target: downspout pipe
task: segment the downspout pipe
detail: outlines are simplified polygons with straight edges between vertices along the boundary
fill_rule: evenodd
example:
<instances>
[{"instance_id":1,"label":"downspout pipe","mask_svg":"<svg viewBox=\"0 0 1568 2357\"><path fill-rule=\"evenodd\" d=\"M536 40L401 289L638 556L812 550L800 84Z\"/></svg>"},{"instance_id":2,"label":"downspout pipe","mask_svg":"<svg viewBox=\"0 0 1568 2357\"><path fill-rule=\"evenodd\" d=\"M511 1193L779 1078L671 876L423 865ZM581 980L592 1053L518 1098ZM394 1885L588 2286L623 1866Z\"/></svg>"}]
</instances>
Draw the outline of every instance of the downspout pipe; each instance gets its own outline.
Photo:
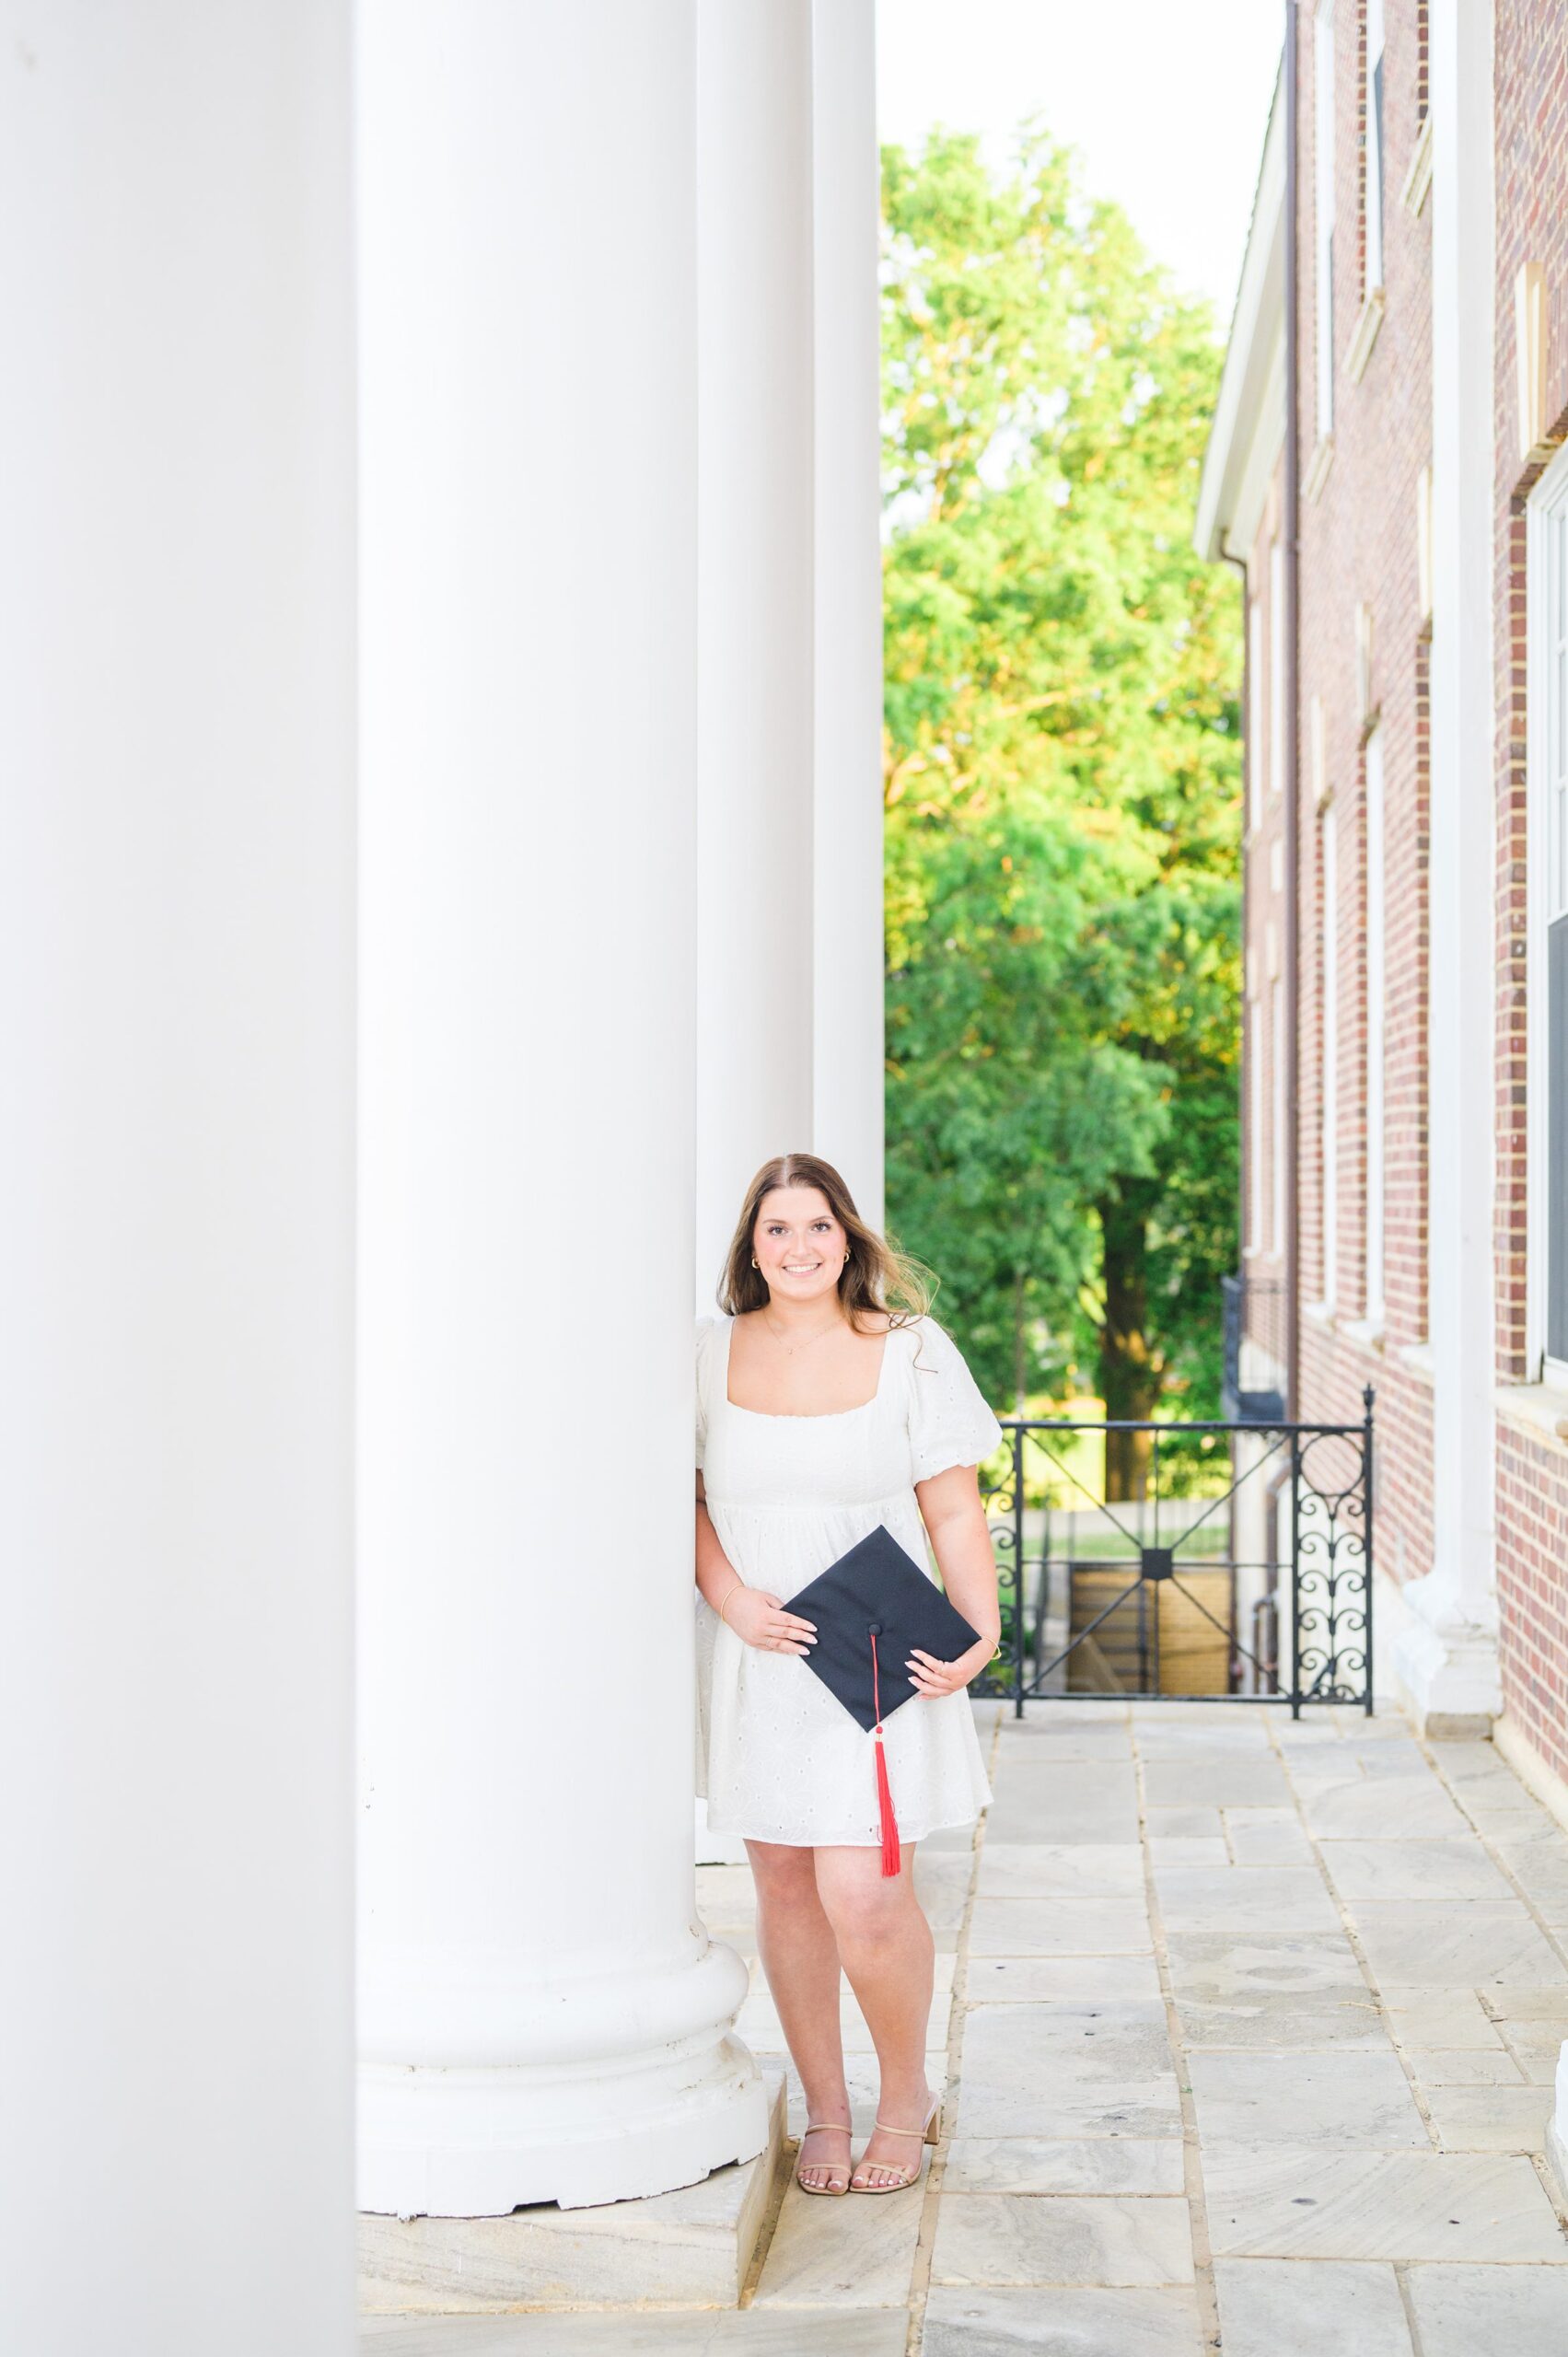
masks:
<instances>
[{"instance_id":1,"label":"downspout pipe","mask_svg":"<svg viewBox=\"0 0 1568 2357\"><path fill-rule=\"evenodd\" d=\"M1300 1420L1300 1274L1299 1227L1300 1115L1299 992L1300 885L1299 538L1300 534L1298 261L1299 168L1298 155L1298 57L1299 0L1284 0L1283 98L1285 110L1284 470L1284 704L1291 722L1285 732L1284 822L1285 1148L1285 1411L1288 1421Z\"/></svg>"},{"instance_id":2,"label":"downspout pipe","mask_svg":"<svg viewBox=\"0 0 1568 2357\"><path fill-rule=\"evenodd\" d=\"M1250 591L1249 561L1221 546L1221 560L1235 571L1240 588L1242 626L1241 739L1243 752L1240 821L1243 853L1239 865L1241 888L1239 919L1243 978L1242 1047L1237 1112L1238 1146L1237 1164L1238 1178L1237 1271L1245 1277L1248 1205L1253 1145L1248 1118L1248 1074L1249 1059L1257 1054L1258 1043L1251 1034L1248 1013L1249 999L1246 988L1246 956L1249 938L1249 863L1245 847L1252 795L1252 766L1258 756L1249 724L1254 708L1251 672Z\"/></svg>"},{"instance_id":3,"label":"downspout pipe","mask_svg":"<svg viewBox=\"0 0 1568 2357\"><path fill-rule=\"evenodd\" d=\"M1249 1060L1256 1055L1258 1044L1252 1034L1246 985L1249 935L1249 860L1246 848L1248 818L1251 806L1252 764L1258 756L1249 723L1254 708L1249 619L1249 581L1248 562L1222 548L1222 558L1236 571L1240 586L1243 657L1240 709L1242 719L1240 905L1239 917L1242 980L1240 1082L1237 1105L1238 1186L1236 1270L1241 1281L1241 1341L1245 1338L1246 1302L1245 1283L1248 1208L1252 1141L1248 1115ZM1229 1439L1233 1483L1227 1516L1227 1543L1233 1562L1237 1555L1236 1434ZM1239 1399L1226 1399L1222 1391L1222 1413L1239 1408ZM1239 1392L1239 1341L1237 1388Z\"/></svg>"}]
</instances>

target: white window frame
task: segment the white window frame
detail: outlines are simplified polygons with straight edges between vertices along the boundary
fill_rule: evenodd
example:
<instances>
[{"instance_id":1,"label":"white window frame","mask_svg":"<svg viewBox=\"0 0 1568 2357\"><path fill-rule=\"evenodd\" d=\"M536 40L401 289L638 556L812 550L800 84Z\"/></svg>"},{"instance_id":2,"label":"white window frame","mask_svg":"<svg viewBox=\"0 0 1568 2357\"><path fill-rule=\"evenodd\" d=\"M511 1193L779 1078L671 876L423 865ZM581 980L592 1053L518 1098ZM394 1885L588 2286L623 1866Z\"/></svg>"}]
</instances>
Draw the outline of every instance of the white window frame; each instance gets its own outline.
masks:
<instances>
[{"instance_id":1,"label":"white window frame","mask_svg":"<svg viewBox=\"0 0 1568 2357\"><path fill-rule=\"evenodd\" d=\"M1284 552L1283 540L1277 536L1270 542L1268 627L1269 651L1269 786L1272 794L1283 793L1285 761L1284 615L1285 608Z\"/></svg>"},{"instance_id":2,"label":"white window frame","mask_svg":"<svg viewBox=\"0 0 1568 2357\"><path fill-rule=\"evenodd\" d=\"M1247 1233L1245 1249L1248 1257L1255 1257L1262 1248L1261 1210L1262 1153L1262 1087L1260 1001L1255 993L1248 999L1246 1041L1247 1055L1248 1177Z\"/></svg>"},{"instance_id":3,"label":"white window frame","mask_svg":"<svg viewBox=\"0 0 1568 2357\"><path fill-rule=\"evenodd\" d=\"M1386 818L1385 768L1381 727L1370 733L1365 749L1365 816L1366 874L1366 977L1365 1103L1365 1319L1372 1332L1381 1331L1385 1319L1386 1262Z\"/></svg>"},{"instance_id":4,"label":"white window frame","mask_svg":"<svg viewBox=\"0 0 1568 2357\"><path fill-rule=\"evenodd\" d=\"M1278 975L1271 981L1272 1113L1271 1144L1272 1199L1272 1246L1274 1258L1282 1258L1284 1252L1286 1159L1286 1077L1284 989Z\"/></svg>"},{"instance_id":5,"label":"white window frame","mask_svg":"<svg viewBox=\"0 0 1568 2357\"><path fill-rule=\"evenodd\" d=\"M1365 0L1365 188L1364 208L1365 251L1364 287L1368 296L1382 290L1385 283L1384 238L1385 235L1386 161L1382 75L1385 51L1384 0Z\"/></svg>"},{"instance_id":6,"label":"white window frame","mask_svg":"<svg viewBox=\"0 0 1568 2357\"><path fill-rule=\"evenodd\" d=\"M1330 802L1324 807L1320 819L1321 927L1321 1148L1322 1301L1330 1313L1336 1308L1338 1286L1339 1071L1338 857L1335 806Z\"/></svg>"},{"instance_id":7,"label":"white window frame","mask_svg":"<svg viewBox=\"0 0 1568 2357\"><path fill-rule=\"evenodd\" d=\"M1527 1364L1531 1379L1568 1390L1568 1362L1547 1353L1549 1224L1547 1166L1550 1135L1547 928L1568 905L1568 452L1565 447L1545 470L1530 495L1527 514Z\"/></svg>"},{"instance_id":8,"label":"white window frame","mask_svg":"<svg viewBox=\"0 0 1568 2357\"><path fill-rule=\"evenodd\" d=\"M1314 218L1316 351L1316 427L1318 443L1330 438L1333 424L1334 329L1333 313L1333 240L1335 226L1334 55L1333 0L1319 0L1314 22Z\"/></svg>"},{"instance_id":9,"label":"white window frame","mask_svg":"<svg viewBox=\"0 0 1568 2357\"><path fill-rule=\"evenodd\" d=\"M1261 598L1254 596L1249 606L1248 681L1249 695L1249 770L1248 822L1249 831L1255 833L1261 823L1267 738L1263 724L1265 717L1265 682L1263 655L1263 614Z\"/></svg>"}]
</instances>

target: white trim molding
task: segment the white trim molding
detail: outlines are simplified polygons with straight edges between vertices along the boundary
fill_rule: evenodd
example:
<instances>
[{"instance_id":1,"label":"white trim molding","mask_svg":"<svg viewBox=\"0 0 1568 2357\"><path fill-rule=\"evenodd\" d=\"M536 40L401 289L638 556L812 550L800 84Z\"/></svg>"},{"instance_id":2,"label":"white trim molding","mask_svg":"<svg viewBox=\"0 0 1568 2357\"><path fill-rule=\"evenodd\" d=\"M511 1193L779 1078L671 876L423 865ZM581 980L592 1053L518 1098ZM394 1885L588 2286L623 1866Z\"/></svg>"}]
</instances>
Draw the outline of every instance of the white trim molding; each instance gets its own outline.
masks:
<instances>
[{"instance_id":1,"label":"white trim molding","mask_svg":"<svg viewBox=\"0 0 1568 2357\"><path fill-rule=\"evenodd\" d=\"M1334 422L1335 291L1334 232L1336 227L1335 140L1336 62L1334 0L1318 0L1313 32L1313 193L1315 427L1319 445L1331 435Z\"/></svg>"},{"instance_id":2,"label":"white trim molding","mask_svg":"<svg viewBox=\"0 0 1568 2357\"><path fill-rule=\"evenodd\" d=\"M1555 1382L1501 1384L1495 1387L1494 1401L1498 1420L1554 1446L1568 1447L1568 1387Z\"/></svg>"},{"instance_id":3,"label":"white trim molding","mask_svg":"<svg viewBox=\"0 0 1568 2357\"><path fill-rule=\"evenodd\" d=\"M1366 1114L1364 1167L1364 1308L1362 1338L1380 1347L1386 1314L1386 1053L1387 1033L1386 951L1386 807L1383 731L1373 726L1367 737L1364 756L1365 918L1364 1099Z\"/></svg>"},{"instance_id":4,"label":"white trim molding","mask_svg":"<svg viewBox=\"0 0 1568 2357\"><path fill-rule=\"evenodd\" d=\"M1319 841L1321 1070L1319 1082L1321 1248L1321 1298L1328 1312L1336 1313L1339 1304L1340 1250L1341 1039L1341 934L1340 853L1337 810L1330 798L1320 807Z\"/></svg>"},{"instance_id":5,"label":"white trim molding","mask_svg":"<svg viewBox=\"0 0 1568 2357\"><path fill-rule=\"evenodd\" d=\"M1344 361L1345 373L1350 381L1360 383L1376 340L1386 308L1386 293L1381 285L1366 290Z\"/></svg>"},{"instance_id":6,"label":"white trim molding","mask_svg":"<svg viewBox=\"0 0 1568 2357\"><path fill-rule=\"evenodd\" d=\"M1429 110L1420 126L1401 192L1400 202L1412 215L1419 215L1423 210L1433 175L1433 119Z\"/></svg>"},{"instance_id":7,"label":"white trim molding","mask_svg":"<svg viewBox=\"0 0 1568 2357\"><path fill-rule=\"evenodd\" d=\"M1539 261L1527 261L1520 264L1515 284L1515 319L1518 451L1521 461L1526 463L1541 448L1547 433L1548 368L1548 296L1544 267Z\"/></svg>"},{"instance_id":8,"label":"white trim molding","mask_svg":"<svg viewBox=\"0 0 1568 2357\"><path fill-rule=\"evenodd\" d=\"M1374 655L1375 634L1374 615L1371 604L1365 600L1357 603L1354 611L1354 626L1359 727L1365 731L1374 725L1376 709L1374 690Z\"/></svg>"},{"instance_id":9,"label":"white trim molding","mask_svg":"<svg viewBox=\"0 0 1568 2357\"><path fill-rule=\"evenodd\" d=\"M1381 1316L1375 1318L1366 1318L1339 1320L1336 1330L1353 1343L1379 1356L1385 1355L1385 1329Z\"/></svg>"},{"instance_id":10,"label":"white trim molding","mask_svg":"<svg viewBox=\"0 0 1568 2357\"><path fill-rule=\"evenodd\" d=\"M1557 673L1558 642L1568 629L1568 620L1551 593L1553 535L1568 533L1568 451L1566 446L1549 465L1531 493L1527 508L1527 890L1526 980L1527 1022L1527 1235L1526 1363L1531 1381L1568 1390L1568 1365L1547 1356L1547 1288L1550 1249L1547 1190L1550 1109L1548 927L1561 909L1562 879L1552 883L1552 865L1568 866L1568 807L1554 821L1550 803L1555 782L1549 773L1552 725L1568 726L1568 714L1554 709L1564 691Z\"/></svg>"},{"instance_id":11,"label":"white trim molding","mask_svg":"<svg viewBox=\"0 0 1568 2357\"><path fill-rule=\"evenodd\" d=\"M1493 0L1432 0L1430 61L1435 188L1432 230L1433 675L1431 705L1429 1030L1445 1046L1430 1074L1429 1329L1433 1358L1434 1566L1404 1591L1412 1620L1395 1650L1395 1671L1418 1724L1430 1732L1481 1732L1500 1711L1495 1566L1493 1237L1494 1182L1493 1127L1474 1109L1493 1102L1494 983L1493 794L1495 716L1493 656L1495 254L1493 88Z\"/></svg>"},{"instance_id":12,"label":"white trim molding","mask_svg":"<svg viewBox=\"0 0 1568 2357\"><path fill-rule=\"evenodd\" d=\"M1327 482L1331 468L1334 447L1332 434L1325 434L1318 441L1303 479L1301 488L1303 499L1315 504Z\"/></svg>"},{"instance_id":13,"label":"white trim molding","mask_svg":"<svg viewBox=\"0 0 1568 2357\"><path fill-rule=\"evenodd\" d=\"M1329 798L1330 790L1328 776L1325 714L1320 695L1315 692L1310 699L1308 710L1308 740L1309 772L1314 808L1322 806Z\"/></svg>"},{"instance_id":14,"label":"white trim molding","mask_svg":"<svg viewBox=\"0 0 1568 2357\"><path fill-rule=\"evenodd\" d=\"M1261 525L1265 500L1284 435L1285 143L1283 90L1277 80L1267 129L1251 221L1200 486L1193 532L1193 543L1202 557L1248 559Z\"/></svg>"},{"instance_id":15,"label":"white trim molding","mask_svg":"<svg viewBox=\"0 0 1568 2357\"><path fill-rule=\"evenodd\" d=\"M1424 630L1430 630L1434 599L1433 563L1433 472L1429 462L1419 470L1416 492L1417 515L1418 601L1419 621Z\"/></svg>"}]
</instances>

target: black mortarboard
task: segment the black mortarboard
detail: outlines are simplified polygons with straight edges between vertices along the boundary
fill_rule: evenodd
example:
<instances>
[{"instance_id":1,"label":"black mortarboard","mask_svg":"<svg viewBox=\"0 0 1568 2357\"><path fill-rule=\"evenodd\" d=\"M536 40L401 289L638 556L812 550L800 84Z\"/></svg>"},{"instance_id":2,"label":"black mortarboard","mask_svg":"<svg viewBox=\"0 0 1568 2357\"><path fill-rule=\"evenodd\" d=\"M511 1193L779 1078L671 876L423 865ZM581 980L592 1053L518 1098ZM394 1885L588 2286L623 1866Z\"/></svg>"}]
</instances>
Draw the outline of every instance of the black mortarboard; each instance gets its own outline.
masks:
<instances>
[{"instance_id":1,"label":"black mortarboard","mask_svg":"<svg viewBox=\"0 0 1568 2357\"><path fill-rule=\"evenodd\" d=\"M818 1640L803 1658L864 1730L874 1732L885 1875L900 1871L900 1844L882 1744L883 1722L918 1691L902 1665L915 1648L940 1661L954 1661L979 1643L978 1633L883 1525L879 1525L784 1603L784 1609L812 1621Z\"/></svg>"}]
</instances>

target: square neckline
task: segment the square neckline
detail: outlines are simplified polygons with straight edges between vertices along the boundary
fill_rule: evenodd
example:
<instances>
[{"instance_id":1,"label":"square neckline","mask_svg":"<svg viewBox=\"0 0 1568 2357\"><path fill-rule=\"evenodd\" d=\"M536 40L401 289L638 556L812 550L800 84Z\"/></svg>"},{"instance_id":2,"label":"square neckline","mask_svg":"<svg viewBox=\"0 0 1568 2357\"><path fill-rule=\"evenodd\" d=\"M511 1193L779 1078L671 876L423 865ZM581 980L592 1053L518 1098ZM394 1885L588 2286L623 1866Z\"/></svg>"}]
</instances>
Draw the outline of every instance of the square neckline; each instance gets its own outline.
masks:
<instances>
[{"instance_id":1,"label":"square neckline","mask_svg":"<svg viewBox=\"0 0 1568 2357\"><path fill-rule=\"evenodd\" d=\"M728 1392L730 1345L736 1322L735 1317L727 1315L724 1321L726 1337L722 1387L723 1404L732 1411L764 1421L785 1422L819 1422L841 1421L847 1417L861 1414L877 1406L881 1397L894 1329L890 1325L885 1331L876 1389L866 1400L846 1410L807 1414L750 1410L733 1400Z\"/></svg>"}]
</instances>

